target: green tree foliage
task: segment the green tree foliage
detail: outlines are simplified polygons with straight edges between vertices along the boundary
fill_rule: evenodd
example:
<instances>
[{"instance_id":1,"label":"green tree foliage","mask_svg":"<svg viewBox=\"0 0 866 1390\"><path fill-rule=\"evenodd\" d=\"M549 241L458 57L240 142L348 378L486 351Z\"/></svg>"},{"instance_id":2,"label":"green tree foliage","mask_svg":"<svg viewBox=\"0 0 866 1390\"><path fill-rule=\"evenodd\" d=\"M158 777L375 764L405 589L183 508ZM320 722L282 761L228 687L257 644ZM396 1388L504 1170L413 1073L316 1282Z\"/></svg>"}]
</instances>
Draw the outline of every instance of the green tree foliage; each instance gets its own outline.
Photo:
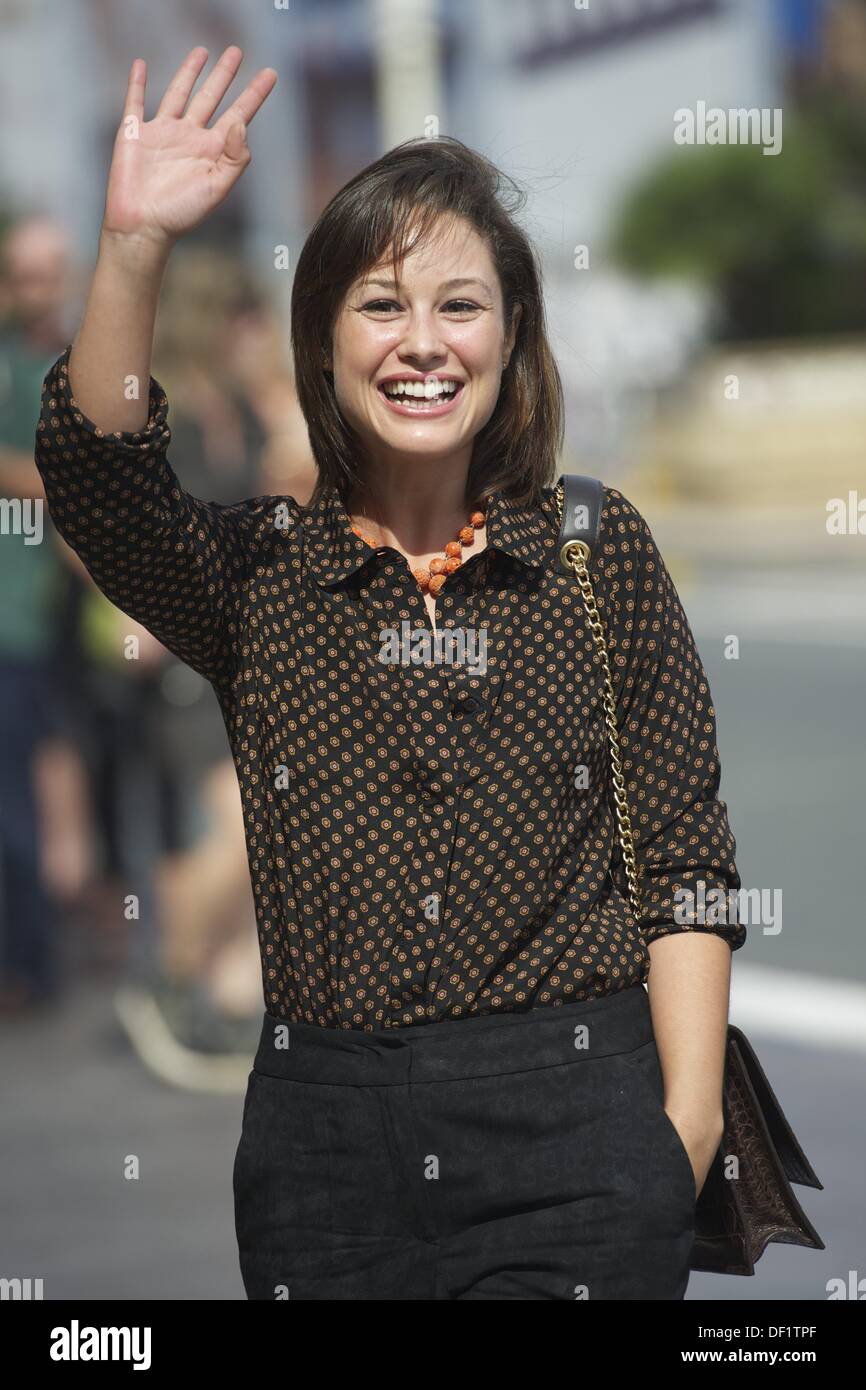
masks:
<instances>
[{"instance_id":1,"label":"green tree foliage","mask_svg":"<svg viewBox=\"0 0 866 1390\"><path fill-rule=\"evenodd\" d=\"M792 118L785 110L783 146L778 156L765 156L758 145L681 146L650 171L627 195L613 229L610 252L622 267L644 275L673 274L695 279L715 290L722 313L717 336L728 340L854 332L866 329L866 109L847 98L825 93Z\"/></svg>"}]
</instances>

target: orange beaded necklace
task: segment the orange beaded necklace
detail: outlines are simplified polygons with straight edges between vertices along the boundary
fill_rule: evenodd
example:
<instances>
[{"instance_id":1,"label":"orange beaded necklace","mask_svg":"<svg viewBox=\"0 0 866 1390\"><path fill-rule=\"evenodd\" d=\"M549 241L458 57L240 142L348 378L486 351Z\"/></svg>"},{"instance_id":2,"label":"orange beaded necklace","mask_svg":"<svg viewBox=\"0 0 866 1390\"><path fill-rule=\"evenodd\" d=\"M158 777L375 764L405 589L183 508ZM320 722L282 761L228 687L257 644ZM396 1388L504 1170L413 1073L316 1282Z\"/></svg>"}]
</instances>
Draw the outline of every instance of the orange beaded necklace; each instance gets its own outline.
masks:
<instances>
[{"instance_id":1,"label":"orange beaded necklace","mask_svg":"<svg viewBox=\"0 0 866 1390\"><path fill-rule=\"evenodd\" d=\"M486 510L476 510L471 513L468 523L460 529L457 539L448 542L442 557L435 557L426 568L422 567L412 571L415 578L422 592L436 595L443 586L448 575L456 570L462 563L462 553L465 548L473 544L476 532L486 524ZM352 531L373 548L377 548L377 542L362 531L358 525L352 525ZM483 504L486 508L489 499L485 498Z\"/></svg>"}]
</instances>

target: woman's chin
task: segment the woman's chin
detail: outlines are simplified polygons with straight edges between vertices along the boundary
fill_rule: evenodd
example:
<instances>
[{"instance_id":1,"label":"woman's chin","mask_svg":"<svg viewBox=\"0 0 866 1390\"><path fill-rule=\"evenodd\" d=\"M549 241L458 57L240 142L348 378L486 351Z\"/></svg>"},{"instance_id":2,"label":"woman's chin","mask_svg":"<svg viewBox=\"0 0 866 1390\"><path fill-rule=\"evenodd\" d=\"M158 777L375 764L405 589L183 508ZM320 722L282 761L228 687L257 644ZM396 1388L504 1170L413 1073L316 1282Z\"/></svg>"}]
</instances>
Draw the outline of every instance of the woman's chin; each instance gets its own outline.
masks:
<instances>
[{"instance_id":1,"label":"woman's chin","mask_svg":"<svg viewBox=\"0 0 866 1390\"><path fill-rule=\"evenodd\" d=\"M421 458L436 459L445 459L458 454L464 454L467 448L471 449L472 437L463 430L446 430L434 428L432 422L426 425L422 422L409 421L365 432L365 442L371 451L408 452Z\"/></svg>"}]
</instances>

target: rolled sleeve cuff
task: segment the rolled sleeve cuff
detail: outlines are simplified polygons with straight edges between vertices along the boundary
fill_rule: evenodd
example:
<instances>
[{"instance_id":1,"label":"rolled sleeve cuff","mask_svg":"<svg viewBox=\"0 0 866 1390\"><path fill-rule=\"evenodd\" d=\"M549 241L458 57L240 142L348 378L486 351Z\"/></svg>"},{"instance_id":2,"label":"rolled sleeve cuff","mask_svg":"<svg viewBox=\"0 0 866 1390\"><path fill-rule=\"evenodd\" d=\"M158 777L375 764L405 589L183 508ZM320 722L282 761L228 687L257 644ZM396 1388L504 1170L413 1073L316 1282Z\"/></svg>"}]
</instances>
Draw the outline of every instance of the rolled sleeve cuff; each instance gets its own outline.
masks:
<instances>
[{"instance_id":1,"label":"rolled sleeve cuff","mask_svg":"<svg viewBox=\"0 0 866 1390\"><path fill-rule=\"evenodd\" d=\"M739 880L734 884L721 877L689 875L642 884L641 901L641 930L645 941L649 943L661 936L686 932L698 932L718 935L727 941L732 951L740 948L746 943L747 933L745 924L739 920Z\"/></svg>"},{"instance_id":2,"label":"rolled sleeve cuff","mask_svg":"<svg viewBox=\"0 0 866 1390\"><path fill-rule=\"evenodd\" d=\"M144 427L137 431L104 431L80 409L71 391L68 366L71 342L49 370L44 380L41 427L52 434L63 427L62 415L69 419L77 432L111 442L113 452L118 455L137 458L165 451L172 435L167 421L169 405L165 391L154 377L149 377L148 417Z\"/></svg>"}]
</instances>

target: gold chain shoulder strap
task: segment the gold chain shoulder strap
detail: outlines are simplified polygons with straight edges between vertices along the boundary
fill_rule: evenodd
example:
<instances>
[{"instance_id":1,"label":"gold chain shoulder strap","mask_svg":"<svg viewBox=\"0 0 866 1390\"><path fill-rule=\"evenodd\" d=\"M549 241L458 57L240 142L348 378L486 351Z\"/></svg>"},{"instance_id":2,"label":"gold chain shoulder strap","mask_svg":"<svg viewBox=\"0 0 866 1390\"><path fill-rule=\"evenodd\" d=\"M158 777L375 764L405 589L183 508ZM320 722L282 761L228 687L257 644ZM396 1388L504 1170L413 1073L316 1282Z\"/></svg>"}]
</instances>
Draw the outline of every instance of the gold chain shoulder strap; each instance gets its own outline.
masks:
<instances>
[{"instance_id":1,"label":"gold chain shoulder strap","mask_svg":"<svg viewBox=\"0 0 866 1390\"><path fill-rule=\"evenodd\" d=\"M602 660L604 675L604 703L612 770L613 792L619 837L622 851L632 908L636 921L640 921L640 889L633 836L623 777L619 736L616 720L616 707L604 626L598 611L588 567L591 552L586 542L573 538L563 545L560 557L562 564L573 573L582 594L592 634ZM557 519L560 530L562 525L564 494L564 484L561 479L556 488Z\"/></svg>"}]
</instances>

